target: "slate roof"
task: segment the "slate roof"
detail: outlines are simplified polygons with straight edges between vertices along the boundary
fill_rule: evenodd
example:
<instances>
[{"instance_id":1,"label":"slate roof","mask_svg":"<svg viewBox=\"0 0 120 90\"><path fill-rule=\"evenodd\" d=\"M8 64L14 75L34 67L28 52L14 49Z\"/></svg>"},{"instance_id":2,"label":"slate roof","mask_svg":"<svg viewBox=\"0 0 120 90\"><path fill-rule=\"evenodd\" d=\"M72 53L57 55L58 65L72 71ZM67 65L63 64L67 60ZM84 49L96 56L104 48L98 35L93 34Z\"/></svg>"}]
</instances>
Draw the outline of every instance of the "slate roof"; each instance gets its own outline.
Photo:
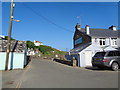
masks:
<instances>
[{"instance_id":1,"label":"slate roof","mask_svg":"<svg viewBox=\"0 0 120 90\"><path fill-rule=\"evenodd\" d=\"M106 37L104 38L111 37L115 38L113 37L117 38L119 34L118 31L114 31L110 29L91 29L90 27L90 35L88 36L95 37L100 37L98 38L102 37L100 38ZM80 31L85 33L85 29L83 28L82 27Z\"/></svg>"},{"instance_id":2,"label":"slate roof","mask_svg":"<svg viewBox=\"0 0 120 90\"><path fill-rule=\"evenodd\" d=\"M21 41L11 40L11 44L10 49L11 52L16 52L23 53L25 51L26 47L26 41ZM6 52L7 48L7 40L0 40L0 52Z\"/></svg>"}]
</instances>

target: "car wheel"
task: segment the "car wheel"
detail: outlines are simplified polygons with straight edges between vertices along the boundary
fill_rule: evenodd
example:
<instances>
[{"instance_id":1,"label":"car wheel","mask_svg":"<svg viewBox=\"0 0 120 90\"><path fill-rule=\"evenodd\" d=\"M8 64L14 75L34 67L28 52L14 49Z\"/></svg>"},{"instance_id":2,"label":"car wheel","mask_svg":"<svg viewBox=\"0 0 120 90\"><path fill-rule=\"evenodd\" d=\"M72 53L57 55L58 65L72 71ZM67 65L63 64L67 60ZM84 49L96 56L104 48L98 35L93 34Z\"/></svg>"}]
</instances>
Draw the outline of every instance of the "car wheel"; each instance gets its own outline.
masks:
<instances>
[{"instance_id":1,"label":"car wheel","mask_svg":"<svg viewBox=\"0 0 120 90\"><path fill-rule=\"evenodd\" d=\"M111 67L113 71L118 71L119 67L118 63L114 62Z\"/></svg>"}]
</instances>

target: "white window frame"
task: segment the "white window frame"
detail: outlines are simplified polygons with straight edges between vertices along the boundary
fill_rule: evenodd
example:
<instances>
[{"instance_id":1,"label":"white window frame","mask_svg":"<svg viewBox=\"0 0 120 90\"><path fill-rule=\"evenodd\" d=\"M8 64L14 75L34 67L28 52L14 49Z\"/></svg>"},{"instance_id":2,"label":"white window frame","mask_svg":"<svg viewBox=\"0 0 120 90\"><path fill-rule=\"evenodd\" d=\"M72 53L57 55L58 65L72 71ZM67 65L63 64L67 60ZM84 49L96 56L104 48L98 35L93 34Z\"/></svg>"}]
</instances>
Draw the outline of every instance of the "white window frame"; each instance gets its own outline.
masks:
<instances>
[{"instance_id":1,"label":"white window frame","mask_svg":"<svg viewBox=\"0 0 120 90\"><path fill-rule=\"evenodd\" d=\"M105 46L106 44L106 38L99 38L99 42L100 46Z\"/></svg>"},{"instance_id":2,"label":"white window frame","mask_svg":"<svg viewBox=\"0 0 120 90\"><path fill-rule=\"evenodd\" d=\"M117 38L111 38L111 45L113 46L117 46Z\"/></svg>"}]
</instances>

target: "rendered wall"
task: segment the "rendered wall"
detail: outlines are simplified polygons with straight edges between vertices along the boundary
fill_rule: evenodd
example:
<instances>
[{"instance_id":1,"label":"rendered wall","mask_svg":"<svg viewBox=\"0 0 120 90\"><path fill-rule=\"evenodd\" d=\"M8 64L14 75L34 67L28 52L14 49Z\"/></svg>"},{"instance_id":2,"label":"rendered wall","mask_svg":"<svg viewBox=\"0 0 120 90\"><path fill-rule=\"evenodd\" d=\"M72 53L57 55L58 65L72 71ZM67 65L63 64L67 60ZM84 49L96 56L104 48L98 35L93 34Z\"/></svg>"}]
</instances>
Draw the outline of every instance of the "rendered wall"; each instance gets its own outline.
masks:
<instances>
[{"instance_id":1,"label":"rendered wall","mask_svg":"<svg viewBox=\"0 0 120 90\"><path fill-rule=\"evenodd\" d=\"M9 62L8 69L23 69L25 64L26 64L26 58L27 60L25 53L17 53L13 52L15 53L10 53L9 58ZM0 70L5 70L6 54L6 52L0 52Z\"/></svg>"}]
</instances>

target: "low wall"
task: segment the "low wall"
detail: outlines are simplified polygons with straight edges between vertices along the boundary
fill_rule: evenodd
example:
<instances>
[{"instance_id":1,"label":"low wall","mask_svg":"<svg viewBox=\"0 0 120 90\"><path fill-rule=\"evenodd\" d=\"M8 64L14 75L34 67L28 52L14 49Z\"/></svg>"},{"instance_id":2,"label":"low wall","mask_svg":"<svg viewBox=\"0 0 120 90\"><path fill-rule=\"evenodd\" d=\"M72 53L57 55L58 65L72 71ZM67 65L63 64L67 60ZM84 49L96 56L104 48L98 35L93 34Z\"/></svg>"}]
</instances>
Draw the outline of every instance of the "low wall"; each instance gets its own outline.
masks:
<instances>
[{"instance_id":1,"label":"low wall","mask_svg":"<svg viewBox=\"0 0 120 90\"><path fill-rule=\"evenodd\" d=\"M73 62L71 61L65 60L55 59L52 61L55 61L66 65L73 66Z\"/></svg>"},{"instance_id":2,"label":"low wall","mask_svg":"<svg viewBox=\"0 0 120 90\"><path fill-rule=\"evenodd\" d=\"M27 63L26 59L27 61L27 55L26 57L25 53L21 53L11 52L9 55L9 60L8 67L9 71L11 69L23 69L24 67ZM6 52L0 52L0 70L5 70L6 56Z\"/></svg>"}]
</instances>

